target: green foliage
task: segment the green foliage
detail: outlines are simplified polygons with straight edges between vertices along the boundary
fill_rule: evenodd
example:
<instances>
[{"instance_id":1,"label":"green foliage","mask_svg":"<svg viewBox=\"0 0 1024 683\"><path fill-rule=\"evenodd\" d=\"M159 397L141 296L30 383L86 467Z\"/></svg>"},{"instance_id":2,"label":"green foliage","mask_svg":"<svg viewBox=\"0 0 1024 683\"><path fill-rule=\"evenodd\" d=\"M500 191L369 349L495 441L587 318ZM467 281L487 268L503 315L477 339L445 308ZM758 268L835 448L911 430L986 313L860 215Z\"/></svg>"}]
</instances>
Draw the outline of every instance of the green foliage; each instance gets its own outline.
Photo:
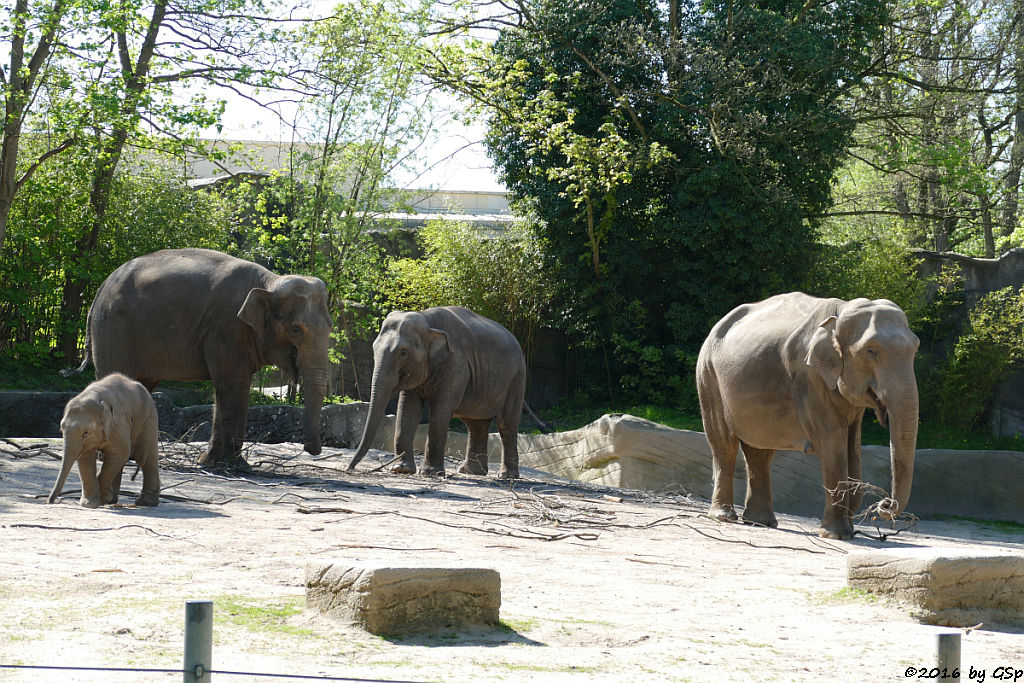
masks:
<instances>
[{"instance_id":1,"label":"green foliage","mask_svg":"<svg viewBox=\"0 0 1024 683\"><path fill-rule=\"evenodd\" d=\"M861 297L872 299L886 298L893 301L905 311L912 324L925 314L927 284L917 274L916 267L917 261L909 249L898 241L880 238L838 245L819 243L817 258L802 289L811 294L848 300Z\"/></svg>"},{"instance_id":2,"label":"green foliage","mask_svg":"<svg viewBox=\"0 0 1024 683\"><path fill-rule=\"evenodd\" d=\"M584 386L606 386L610 397L688 403L692 389L692 359L714 321L735 305L796 287L803 280L811 246L813 218L828 206L831 179L851 138L853 119L845 109L845 94L867 64L866 45L878 32L885 4L871 0L821 6L798 2L752 3L665 3L588 0L571 4L531 3L518 28L505 27L493 48L479 45L444 75L477 99L489 119L487 145L519 207L539 215L546 258L552 270L557 322L585 352L580 358Z\"/></svg>"},{"instance_id":3,"label":"green foliage","mask_svg":"<svg viewBox=\"0 0 1024 683\"><path fill-rule=\"evenodd\" d=\"M114 176L107 226L96 251L81 257L77 252L76 244L91 222L89 200L91 161L84 155L68 154L62 164L43 167L25 185L11 215L11 231L0 259L0 354L34 364L51 355L60 330L62 294L66 273L70 272L87 279L86 304L104 278L116 267L133 257L164 248L218 246L224 243L225 208L222 201L191 191L171 167L154 164L137 166L132 172ZM79 333L85 329L85 309L80 319L72 321Z\"/></svg>"},{"instance_id":4,"label":"green foliage","mask_svg":"<svg viewBox=\"0 0 1024 683\"><path fill-rule=\"evenodd\" d=\"M467 224L441 219L431 221L420 230L417 237L425 253L424 259L399 259L390 263L390 273L385 286L385 298L391 309L415 310L442 305L464 306L503 325L513 333L524 347L528 347L535 329L542 323L550 305L549 277L541 255L541 243L533 226L524 224L512 226L496 235L487 235Z\"/></svg>"},{"instance_id":5,"label":"green foliage","mask_svg":"<svg viewBox=\"0 0 1024 683\"><path fill-rule=\"evenodd\" d=\"M922 403L939 422L967 430L974 428L991 402L996 388L1012 369L1019 367L1024 357L1024 294L1009 287L988 294L978 301L970 313L968 326L958 339L943 365L928 377L922 388Z\"/></svg>"}]
</instances>

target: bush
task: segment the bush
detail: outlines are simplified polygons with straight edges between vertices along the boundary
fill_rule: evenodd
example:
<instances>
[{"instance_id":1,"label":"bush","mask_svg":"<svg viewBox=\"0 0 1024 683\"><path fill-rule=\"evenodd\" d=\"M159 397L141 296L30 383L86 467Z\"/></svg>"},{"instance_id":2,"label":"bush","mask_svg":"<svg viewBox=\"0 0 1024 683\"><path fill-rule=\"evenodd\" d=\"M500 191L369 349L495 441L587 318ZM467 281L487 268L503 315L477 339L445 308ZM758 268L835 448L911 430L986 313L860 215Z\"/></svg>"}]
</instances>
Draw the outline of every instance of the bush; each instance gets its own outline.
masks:
<instances>
[{"instance_id":1,"label":"bush","mask_svg":"<svg viewBox=\"0 0 1024 683\"><path fill-rule=\"evenodd\" d=\"M428 223L417 236L426 254L423 259L399 259L390 263L384 299L393 308L401 310L418 310L432 306L457 305L466 307L506 326L526 349L536 329L543 321L550 303L549 278L543 266L538 238L529 225L515 225L496 235L489 236L467 224L445 220L436 220Z\"/></svg>"},{"instance_id":2,"label":"bush","mask_svg":"<svg viewBox=\"0 0 1024 683\"><path fill-rule=\"evenodd\" d=\"M906 312L912 327L925 313L927 284L917 275L916 260L908 247L900 242L874 238L840 245L818 244L816 262L803 287L807 293L825 297L835 297L847 300L862 297L872 299L885 298L893 301Z\"/></svg>"},{"instance_id":3,"label":"bush","mask_svg":"<svg viewBox=\"0 0 1024 683\"><path fill-rule=\"evenodd\" d=\"M923 382L923 403L939 422L967 430L974 429L990 404L999 383L1024 360L1024 292L1015 292L1011 286L991 293L981 299L971 311L966 329L957 340L946 361Z\"/></svg>"}]
</instances>

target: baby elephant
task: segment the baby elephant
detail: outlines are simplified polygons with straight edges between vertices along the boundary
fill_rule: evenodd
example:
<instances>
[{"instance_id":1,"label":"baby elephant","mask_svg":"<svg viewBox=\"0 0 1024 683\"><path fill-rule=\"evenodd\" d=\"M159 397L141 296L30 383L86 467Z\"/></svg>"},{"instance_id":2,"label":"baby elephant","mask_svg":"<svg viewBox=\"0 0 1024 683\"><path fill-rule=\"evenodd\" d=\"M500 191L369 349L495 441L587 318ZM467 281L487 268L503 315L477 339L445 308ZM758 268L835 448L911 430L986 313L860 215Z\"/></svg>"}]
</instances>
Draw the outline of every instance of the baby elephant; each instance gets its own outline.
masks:
<instances>
[{"instance_id":1,"label":"baby elephant","mask_svg":"<svg viewBox=\"0 0 1024 683\"><path fill-rule=\"evenodd\" d=\"M157 506L160 489L158 462L158 419L154 401L143 385L117 372L92 383L67 404L61 424L64 441L64 451L61 471L47 502L54 503L59 495L73 463L77 461L82 485L81 505L92 508L117 502L123 469L129 458L134 458L143 472L143 489L134 504L142 506ZM104 451L103 465L97 479L96 451Z\"/></svg>"}]
</instances>

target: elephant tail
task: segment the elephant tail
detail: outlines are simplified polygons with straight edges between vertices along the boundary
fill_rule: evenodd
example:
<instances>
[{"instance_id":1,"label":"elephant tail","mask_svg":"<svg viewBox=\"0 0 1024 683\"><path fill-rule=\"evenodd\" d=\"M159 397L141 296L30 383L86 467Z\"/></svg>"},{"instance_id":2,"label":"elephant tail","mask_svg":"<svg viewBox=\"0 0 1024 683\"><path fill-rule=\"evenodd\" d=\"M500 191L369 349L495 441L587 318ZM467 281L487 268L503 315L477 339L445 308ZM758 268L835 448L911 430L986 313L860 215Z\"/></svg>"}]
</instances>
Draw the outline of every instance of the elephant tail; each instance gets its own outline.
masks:
<instances>
[{"instance_id":1,"label":"elephant tail","mask_svg":"<svg viewBox=\"0 0 1024 683\"><path fill-rule=\"evenodd\" d=\"M546 434L552 433L556 431L553 426L539 418L532 410L525 400L523 402L523 409L534 422L537 426L541 433Z\"/></svg>"},{"instance_id":2,"label":"elephant tail","mask_svg":"<svg viewBox=\"0 0 1024 683\"><path fill-rule=\"evenodd\" d=\"M83 359L80 365L76 368L66 368L59 371L60 377L67 378L79 375L87 368L92 359L92 343L90 331L92 316L92 310L91 306L87 318L85 344L83 354Z\"/></svg>"}]
</instances>

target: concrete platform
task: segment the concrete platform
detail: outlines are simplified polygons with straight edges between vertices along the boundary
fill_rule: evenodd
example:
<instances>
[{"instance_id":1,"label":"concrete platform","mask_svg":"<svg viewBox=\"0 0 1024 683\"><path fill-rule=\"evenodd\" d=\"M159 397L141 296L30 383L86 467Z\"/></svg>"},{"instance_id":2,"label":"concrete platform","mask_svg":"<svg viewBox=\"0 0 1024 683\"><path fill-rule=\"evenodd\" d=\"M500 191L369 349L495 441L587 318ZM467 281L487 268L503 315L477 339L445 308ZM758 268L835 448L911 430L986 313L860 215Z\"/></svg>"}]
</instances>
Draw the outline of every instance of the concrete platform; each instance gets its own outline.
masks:
<instances>
[{"instance_id":1,"label":"concrete platform","mask_svg":"<svg viewBox=\"0 0 1024 683\"><path fill-rule=\"evenodd\" d=\"M896 599L909 605L914 616L923 623L959 627L975 626L980 623L1024 624L1024 554L1005 552L984 553L933 548L912 548L893 550L877 550L851 553L847 559L847 578L849 586L872 593Z\"/></svg>"},{"instance_id":2,"label":"concrete platform","mask_svg":"<svg viewBox=\"0 0 1024 683\"><path fill-rule=\"evenodd\" d=\"M307 607L337 618L352 621L371 633L388 634L427 632L471 626L494 626L498 624L501 599L500 574L492 569L449 567L396 567L363 563L319 562L306 565L306 587Z\"/></svg>"}]
</instances>

